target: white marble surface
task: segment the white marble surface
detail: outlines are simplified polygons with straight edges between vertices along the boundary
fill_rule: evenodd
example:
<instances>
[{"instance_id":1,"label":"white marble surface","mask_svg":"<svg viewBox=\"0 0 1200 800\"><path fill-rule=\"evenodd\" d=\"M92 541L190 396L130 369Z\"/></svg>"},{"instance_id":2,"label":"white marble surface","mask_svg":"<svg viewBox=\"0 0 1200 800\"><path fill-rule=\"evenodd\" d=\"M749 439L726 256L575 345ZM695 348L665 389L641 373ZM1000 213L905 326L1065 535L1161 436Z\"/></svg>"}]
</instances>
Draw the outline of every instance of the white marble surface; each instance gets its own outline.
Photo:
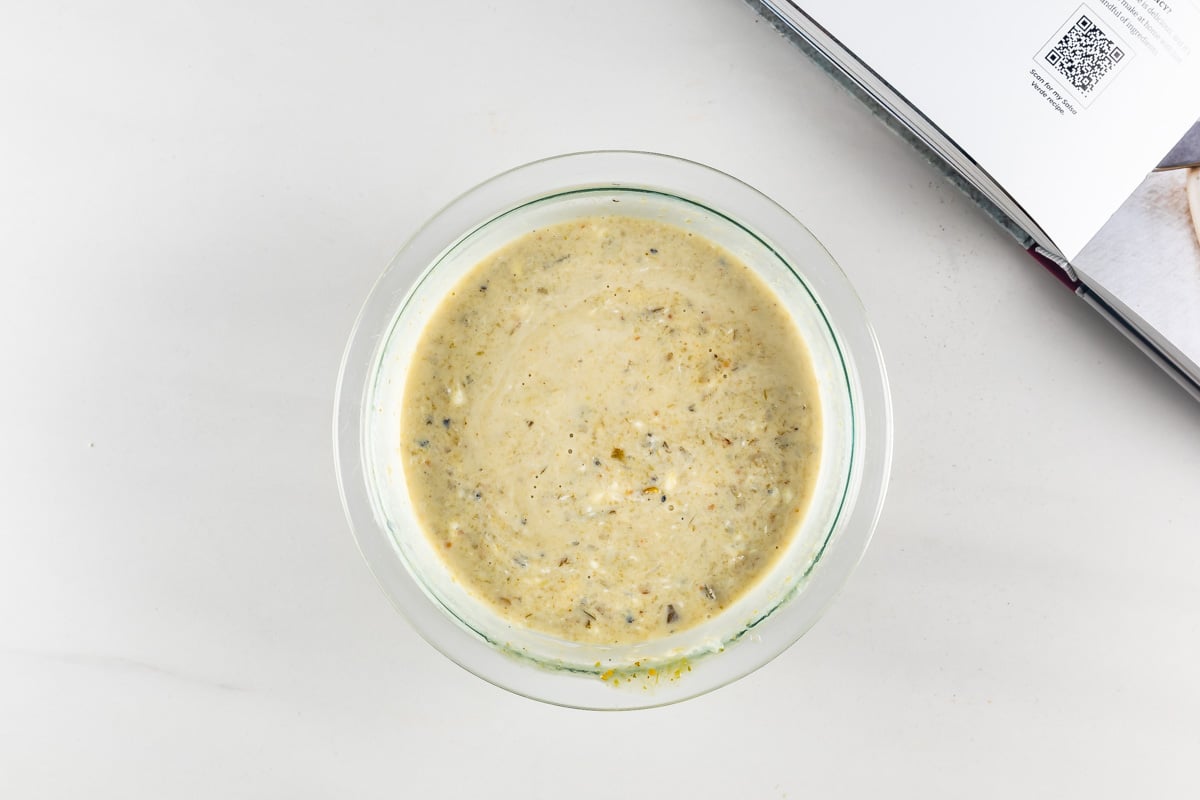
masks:
<instances>
[{"instance_id":1,"label":"white marble surface","mask_svg":"<svg viewBox=\"0 0 1200 800\"><path fill-rule=\"evenodd\" d=\"M0 361L3 366L0 539L0 798L636 797L1183 797L1193 792L1200 744L1200 582L1200 407L1067 292L885 128L738 0L582 3L23 2L8 3L0 31ZM649 148L708 162L757 186L802 218L843 264L872 315L891 371L896 423L893 483L874 543L837 605L801 643L752 677L700 699L653 712L597 714L546 707L503 693L455 667L419 639L374 585L349 536L335 488L329 433L334 381L346 334L371 283L411 230L455 194L497 170L552 153L599 147Z\"/></svg>"}]
</instances>

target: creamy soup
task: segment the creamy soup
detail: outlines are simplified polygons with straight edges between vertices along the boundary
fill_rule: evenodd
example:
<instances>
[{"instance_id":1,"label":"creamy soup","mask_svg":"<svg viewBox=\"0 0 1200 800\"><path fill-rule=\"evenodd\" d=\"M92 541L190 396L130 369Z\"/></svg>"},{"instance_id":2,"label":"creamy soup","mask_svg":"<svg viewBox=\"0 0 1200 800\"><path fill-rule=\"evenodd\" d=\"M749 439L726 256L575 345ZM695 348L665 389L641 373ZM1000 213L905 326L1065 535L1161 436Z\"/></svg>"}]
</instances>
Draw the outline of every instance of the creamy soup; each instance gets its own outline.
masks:
<instances>
[{"instance_id":1,"label":"creamy soup","mask_svg":"<svg viewBox=\"0 0 1200 800\"><path fill-rule=\"evenodd\" d=\"M809 502L820 459L821 417L816 384L806 345L779 300L747 266L711 241L682 228L634 217L594 216L539 229L513 241L481 262L447 295L421 336L405 387L400 446L407 486L421 524L457 581L511 623L572 641L619 644L665 636L715 617L767 571L790 542Z\"/></svg>"}]
</instances>

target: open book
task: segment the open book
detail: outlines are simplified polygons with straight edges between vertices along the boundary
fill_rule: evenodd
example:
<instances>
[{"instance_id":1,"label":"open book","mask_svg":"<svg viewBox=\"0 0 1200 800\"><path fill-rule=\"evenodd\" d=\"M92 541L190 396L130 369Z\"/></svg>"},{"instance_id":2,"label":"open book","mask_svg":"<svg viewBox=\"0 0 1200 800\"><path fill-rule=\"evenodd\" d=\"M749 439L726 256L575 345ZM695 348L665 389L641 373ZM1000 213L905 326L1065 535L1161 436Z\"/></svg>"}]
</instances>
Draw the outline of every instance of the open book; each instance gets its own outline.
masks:
<instances>
[{"instance_id":1,"label":"open book","mask_svg":"<svg viewBox=\"0 0 1200 800\"><path fill-rule=\"evenodd\" d=\"M832 0L748 0L938 162L1069 287L1122 330L1200 400L1200 122L1200 0L1043 0L1037 3L848 3Z\"/></svg>"}]
</instances>

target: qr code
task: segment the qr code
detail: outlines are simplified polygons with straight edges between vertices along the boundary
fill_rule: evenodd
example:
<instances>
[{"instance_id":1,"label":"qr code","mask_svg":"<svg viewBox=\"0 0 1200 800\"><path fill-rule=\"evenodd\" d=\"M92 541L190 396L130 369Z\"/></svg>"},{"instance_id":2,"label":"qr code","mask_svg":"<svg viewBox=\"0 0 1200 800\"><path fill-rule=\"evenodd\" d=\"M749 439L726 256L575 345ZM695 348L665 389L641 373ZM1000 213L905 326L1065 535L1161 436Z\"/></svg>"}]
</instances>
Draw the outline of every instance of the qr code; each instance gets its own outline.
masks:
<instances>
[{"instance_id":1,"label":"qr code","mask_svg":"<svg viewBox=\"0 0 1200 800\"><path fill-rule=\"evenodd\" d=\"M1089 93L1094 90L1102 78L1124 58L1125 52L1088 16L1082 14L1045 56L1045 60L1050 64L1080 92Z\"/></svg>"},{"instance_id":2,"label":"qr code","mask_svg":"<svg viewBox=\"0 0 1200 800\"><path fill-rule=\"evenodd\" d=\"M1108 83L1130 57L1130 51L1116 36L1098 24L1098 15L1086 6L1081 6L1069 20L1040 51L1038 60L1051 67L1080 100L1089 101Z\"/></svg>"}]
</instances>

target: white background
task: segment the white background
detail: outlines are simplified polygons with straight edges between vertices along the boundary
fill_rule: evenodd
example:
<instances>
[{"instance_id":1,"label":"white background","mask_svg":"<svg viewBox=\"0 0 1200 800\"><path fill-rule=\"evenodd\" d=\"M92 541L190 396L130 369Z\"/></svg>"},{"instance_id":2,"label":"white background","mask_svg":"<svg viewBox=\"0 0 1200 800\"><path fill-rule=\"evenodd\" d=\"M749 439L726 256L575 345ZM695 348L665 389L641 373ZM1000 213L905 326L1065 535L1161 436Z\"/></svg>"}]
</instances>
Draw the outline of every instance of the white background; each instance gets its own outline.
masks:
<instances>
[{"instance_id":1,"label":"white background","mask_svg":"<svg viewBox=\"0 0 1200 800\"><path fill-rule=\"evenodd\" d=\"M0 32L0 476L0 798L647 797L1175 797L1191 794L1200 739L1200 581L1200 408L849 96L739 0L646 3L158 2L8 2ZM892 488L872 547L836 605L806 638L758 673L708 696L649 713L600 714L547 707L504 693L452 665L417 636L375 586L349 535L335 488L330 436L334 383L345 339L370 285L411 231L456 194L499 170L549 154L601 146L659 150L706 162L758 186L805 222L842 263L873 317L891 374L896 427Z\"/></svg>"}]
</instances>

